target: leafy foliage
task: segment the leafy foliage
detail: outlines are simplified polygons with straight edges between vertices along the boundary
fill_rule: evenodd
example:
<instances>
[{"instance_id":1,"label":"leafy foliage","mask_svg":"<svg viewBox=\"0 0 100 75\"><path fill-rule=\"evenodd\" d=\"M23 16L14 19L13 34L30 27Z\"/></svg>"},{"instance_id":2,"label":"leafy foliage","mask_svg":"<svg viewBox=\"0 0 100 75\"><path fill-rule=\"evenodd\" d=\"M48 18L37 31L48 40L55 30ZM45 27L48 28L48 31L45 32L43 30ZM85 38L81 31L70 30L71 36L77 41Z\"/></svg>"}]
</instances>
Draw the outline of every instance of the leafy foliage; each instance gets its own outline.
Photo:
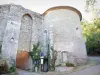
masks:
<instances>
[{"instance_id":1,"label":"leafy foliage","mask_svg":"<svg viewBox=\"0 0 100 75\"><path fill-rule=\"evenodd\" d=\"M9 73L9 67L6 60L2 60L1 58L0 63L0 75L3 74Z\"/></svg>"},{"instance_id":2,"label":"leafy foliage","mask_svg":"<svg viewBox=\"0 0 100 75\"><path fill-rule=\"evenodd\" d=\"M15 65L12 65L9 70L10 74L11 73L16 71L16 69Z\"/></svg>"},{"instance_id":3,"label":"leafy foliage","mask_svg":"<svg viewBox=\"0 0 100 75\"><path fill-rule=\"evenodd\" d=\"M62 64L58 64L58 65L55 66L58 67L62 66Z\"/></svg>"},{"instance_id":4,"label":"leafy foliage","mask_svg":"<svg viewBox=\"0 0 100 75\"><path fill-rule=\"evenodd\" d=\"M92 53L99 52L100 46L100 18L97 18L93 20L94 21L90 23L86 22L84 22L80 23L82 24L83 33L82 31L85 41L86 41L87 52L89 53Z\"/></svg>"},{"instance_id":5,"label":"leafy foliage","mask_svg":"<svg viewBox=\"0 0 100 75\"><path fill-rule=\"evenodd\" d=\"M95 3L97 3L97 0L88 0L84 1L86 2L86 10L87 12L94 9Z\"/></svg>"},{"instance_id":6,"label":"leafy foliage","mask_svg":"<svg viewBox=\"0 0 100 75\"><path fill-rule=\"evenodd\" d=\"M40 43L38 41L38 43L33 45L33 47L32 51L29 52L30 56L34 59L39 59L40 55L41 48L40 47Z\"/></svg>"},{"instance_id":7,"label":"leafy foliage","mask_svg":"<svg viewBox=\"0 0 100 75\"><path fill-rule=\"evenodd\" d=\"M68 62L66 63L65 63L67 67L74 67L74 64Z\"/></svg>"}]
</instances>

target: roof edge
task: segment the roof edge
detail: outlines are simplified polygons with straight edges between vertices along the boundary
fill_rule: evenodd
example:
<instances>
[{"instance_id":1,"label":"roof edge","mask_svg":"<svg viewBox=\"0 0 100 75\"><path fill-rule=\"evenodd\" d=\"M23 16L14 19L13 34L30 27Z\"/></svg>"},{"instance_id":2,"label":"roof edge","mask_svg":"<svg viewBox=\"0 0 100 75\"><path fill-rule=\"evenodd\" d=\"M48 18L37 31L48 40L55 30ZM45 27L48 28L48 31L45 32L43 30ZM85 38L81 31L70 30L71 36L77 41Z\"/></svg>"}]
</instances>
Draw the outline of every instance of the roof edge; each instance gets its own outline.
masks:
<instances>
[{"instance_id":1,"label":"roof edge","mask_svg":"<svg viewBox=\"0 0 100 75\"><path fill-rule=\"evenodd\" d=\"M44 16L50 11L62 9L66 9L71 10L75 12L79 15L80 19L80 22L82 20L82 16L81 12L77 9L73 7L69 6L55 6L57 7L53 7L46 10L42 15Z\"/></svg>"}]
</instances>

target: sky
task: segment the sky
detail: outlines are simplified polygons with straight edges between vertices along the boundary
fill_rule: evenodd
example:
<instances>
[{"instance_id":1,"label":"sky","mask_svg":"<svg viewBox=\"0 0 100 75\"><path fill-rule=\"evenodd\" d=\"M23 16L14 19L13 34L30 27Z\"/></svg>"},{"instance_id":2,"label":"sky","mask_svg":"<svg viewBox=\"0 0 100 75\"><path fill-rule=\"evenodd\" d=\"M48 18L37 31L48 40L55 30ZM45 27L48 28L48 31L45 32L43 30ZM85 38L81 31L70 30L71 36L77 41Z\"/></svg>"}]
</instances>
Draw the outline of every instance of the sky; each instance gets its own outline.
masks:
<instances>
[{"instance_id":1,"label":"sky","mask_svg":"<svg viewBox=\"0 0 100 75\"><path fill-rule=\"evenodd\" d=\"M48 9L55 6L70 6L74 7L79 10L82 14L82 15L85 19L89 21L90 19L91 21L92 16L93 18L92 13L86 13L84 12L85 4L85 0L0 0L0 4L8 4L12 3L21 5L26 8L41 14L43 13Z\"/></svg>"}]
</instances>

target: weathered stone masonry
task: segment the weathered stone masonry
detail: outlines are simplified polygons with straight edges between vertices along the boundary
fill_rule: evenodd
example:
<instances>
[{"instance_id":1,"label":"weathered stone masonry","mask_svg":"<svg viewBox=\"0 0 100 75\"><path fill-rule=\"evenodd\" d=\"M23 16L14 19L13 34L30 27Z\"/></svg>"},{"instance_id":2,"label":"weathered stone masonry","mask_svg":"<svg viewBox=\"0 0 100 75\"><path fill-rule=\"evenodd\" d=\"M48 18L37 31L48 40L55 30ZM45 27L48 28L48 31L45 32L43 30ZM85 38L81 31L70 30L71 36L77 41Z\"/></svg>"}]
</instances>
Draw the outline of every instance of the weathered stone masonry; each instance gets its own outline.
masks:
<instances>
[{"instance_id":1,"label":"weathered stone masonry","mask_svg":"<svg viewBox=\"0 0 100 75\"><path fill-rule=\"evenodd\" d=\"M83 63L86 61L87 57L85 45L85 43L82 36L82 31L80 23L80 21L82 18L81 13L76 9L72 7L67 6L63 6L51 8L44 13L45 14L40 14L29 10L22 7L23 6L11 4L6 4L8 5L0 5L0 45L2 45L2 55L7 59L11 58L10 57L16 58L17 51L24 50L30 51L32 49L32 45L38 42L38 40L41 44L41 48L44 53L44 55L47 55L48 53L48 48L49 50L51 60L53 57L52 52L53 52L51 48L55 48L53 49L59 52L60 51L70 52L73 55L70 59L66 56L64 56L68 54L64 53L66 54L63 53L62 57L58 58L60 57L58 56L62 54L57 54L57 56L56 65L61 63L61 59L65 62L66 62L69 60L71 60L72 64L74 60L76 57L78 61L78 63ZM49 48L46 47L49 45ZM75 57L74 59L73 57L74 55Z\"/></svg>"},{"instance_id":2,"label":"weathered stone masonry","mask_svg":"<svg viewBox=\"0 0 100 75\"><path fill-rule=\"evenodd\" d=\"M4 58L9 59L10 57L14 57L12 58L16 59L16 55L18 50L23 50L21 49L27 50L28 50L28 51L32 49L32 45L36 43L38 42L36 41L43 41L39 39L41 39L42 31L42 21L43 17L39 14L26 9L19 5L15 5L11 4L9 5L1 5L0 8L1 6L0 11L1 9L0 14L1 14L0 17L0 22L1 20L0 25L0 44L2 44L2 54ZM25 45L26 48L24 49L23 45Z\"/></svg>"}]
</instances>

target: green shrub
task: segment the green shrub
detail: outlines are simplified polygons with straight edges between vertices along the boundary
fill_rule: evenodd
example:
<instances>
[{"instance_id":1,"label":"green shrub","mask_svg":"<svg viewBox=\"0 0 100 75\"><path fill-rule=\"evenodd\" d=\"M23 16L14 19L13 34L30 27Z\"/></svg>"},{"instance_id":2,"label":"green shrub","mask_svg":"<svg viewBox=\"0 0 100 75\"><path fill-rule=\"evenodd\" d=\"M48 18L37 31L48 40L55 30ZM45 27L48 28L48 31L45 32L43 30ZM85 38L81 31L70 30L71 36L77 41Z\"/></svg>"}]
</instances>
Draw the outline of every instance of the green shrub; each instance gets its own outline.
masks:
<instances>
[{"instance_id":1,"label":"green shrub","mask_svg":"<svg viewBox=\"0 0 100 75\"><path fill-rule=\"evenodd\" d=\"M11 73L16 71L16 67L13 65L12 65L9 70L10 74Z\"/></svg>"},{"instance_id":2,"label":"green shrub","mask_svg":"<svg viewBox=\"0 0 100 75\"><path fill-rule=\"evenodd\" d=\"M74 64L67 62L65 63L67 67L74 67Z\"/></svg>"},{"instance_id":3,"label":"green shrub","mask_svg":"<svg viewBox=\"0 0 100 75\"><path fill-rule=\"evenodd\" d=\"M9 67L6 60L2 60L1 58L0 63L0 75L3 74L9 73Z\"/></svg>"},{"instance_id":4,"label":"green shrub","mask_svg":"<svg viewBox=\"0 0 100 75\"><path fill-rule=\"evenodd\" d=\"M58 65L55 66L58 67L62 66L62 64L58 64Z\"/></svg>"},{"instance_id":5,"label":"green shrub","mask_svg":"<svg viewBox=\"0 0 100 75\"><path fill-rule=\"evenodd\" d=\"M40 54L41 50L40 43L39 42L35 44L34 43L32 51L29 52L29 53L31 57L31 58L35 60L36 58L36 60L40 58Z\"/></svg>"}]
</instances>

